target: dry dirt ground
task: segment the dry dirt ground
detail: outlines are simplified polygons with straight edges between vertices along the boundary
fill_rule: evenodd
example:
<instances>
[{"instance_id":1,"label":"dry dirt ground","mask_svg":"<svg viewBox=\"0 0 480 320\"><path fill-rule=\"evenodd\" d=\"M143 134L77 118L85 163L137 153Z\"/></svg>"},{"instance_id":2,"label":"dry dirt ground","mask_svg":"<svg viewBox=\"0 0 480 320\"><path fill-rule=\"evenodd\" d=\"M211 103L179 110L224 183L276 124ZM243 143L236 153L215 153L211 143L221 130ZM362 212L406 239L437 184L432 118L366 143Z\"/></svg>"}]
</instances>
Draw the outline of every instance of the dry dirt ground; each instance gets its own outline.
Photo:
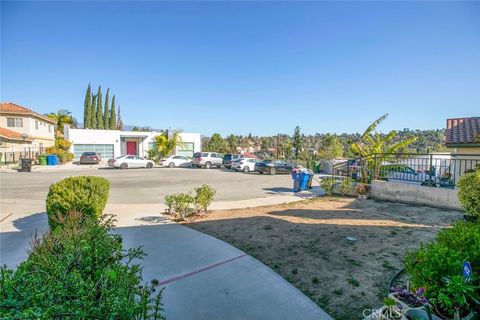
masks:
<instances>
[{"instance_id":1,"label":"dry dirt ground","mask_svg":"<svg viewBox=\"0 0 480 320\"><path fill-rule=\"evenodd\" d=\"M237 247L266 264L290 282L316 302L336 319L361 319L363 309L381 306L385 296L389 280L402 266L402 261L407 251L417 249L421 243L432 240L438 230L450 225L463 216L461 212L405 204L348 198L322 198L283 205L211 212L185 224L190 227L223 240ZM349 241L346 237L355 237L356 241Z\"/></svg>"}]
</instances>

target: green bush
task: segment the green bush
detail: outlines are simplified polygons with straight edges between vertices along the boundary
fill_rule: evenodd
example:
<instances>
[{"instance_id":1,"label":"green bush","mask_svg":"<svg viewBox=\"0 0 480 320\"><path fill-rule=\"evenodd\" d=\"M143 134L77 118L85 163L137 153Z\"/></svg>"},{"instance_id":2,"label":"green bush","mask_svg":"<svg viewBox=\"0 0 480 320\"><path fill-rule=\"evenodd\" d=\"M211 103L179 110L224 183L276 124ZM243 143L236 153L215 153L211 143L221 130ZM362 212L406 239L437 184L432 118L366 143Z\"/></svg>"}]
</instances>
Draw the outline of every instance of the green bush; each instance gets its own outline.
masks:
<instances>
[{"instance_id":1,"label":"green bush","mask_svg":"<svg viewBox=\"0 0 480 320\"><path fill-rule=\"evenodd\" d=\"M334 178L328 177L327 178L323 178L320 183L320 186L324 191L327 196L331 196L332 195L336 184L336 180Z\"/></svg>"},{"instance_id":2,"label":"green bush","mask_svg":"<svg viewBox=\"0 0 480 320\"><path fill-rule=\"evenodd\" d=\"M212 202L214 198L216 192L214 188L208 185L205 184L201 186L194 189L195 191L194 203L197 210L202 210L207 211L208 207Z\"/></svg>"},{"instance_id":3,"label":"green bush","mask_svg":"<svg viewBox=\"0 0 480 320\"><path fill-rule=\"evenodd\" d=\"M62 164L72 161L74 157L74 154L66 151L60 148L54 147L50 147L46 149L48 155L49 154L53 154L57 155L59 159Z\"/></svg>"},{"instance_id":4,"label":"green bush","mask_svg":"<svg viewBox=\"0 0 480 320\"><path fill-rule=\"evenodd\" d=\"M345 177L341 182L340 187L341 193L345 195L349 195L352 193L353 179L349 177Z\"/></svg>"},{"instance_id":5,"label":"green bush","mask_svg":"<svg viewBox=\"0 0 480 320\"><path fill-rule=\"evenodd\" d=\"M174 206L176 199L175 200L175 195L166 195L164 198L165 204L170 214L171 212L172 214L172 210Z\"/></svg>"},{"instance_id":6,"label":"green bush","mask_svg":"<svg viewBox=\"0 0 480 320\"><path fill-rule=\"evenodd\" d=\"M192 214L193 212L192 206L194 202L194 198L189 194L185 193L179 193L175 195L174 210L182 219Z\"/></svg>"},{"instance_id":7,"label":"green bush","mask_svg":"<svg viewBox=\"0 0 480 320\"><path fill-rule=\"evenodd\" d=\"M433 303L440 303L445 307L440 298L444 297L448 284L445 280L445 278L453 279L457 276L462 274L462 266L465 261L469 261L471 265L474 275L473 279L476 285L479 285L480 267L480 223L457 222L452 228L442 230L437 234L435 242L429 243L421 246L419 250L408 253L405 259L406 270L410 276L410 280L414 288L425 287L425 296ZM451 316L455 310L446 310Z\"/></svg>"},{"instance_id":8,"label":"green bush","mask_svg":"<svg viewBox=\"0 0 480 320\"><path fill-rule=\"evenodd\" d=\"M480 218L480 170L475 171L477 172L468 173L463 176L459 179L458 186L458 197L460 202L462 206L465 210L468 215L475 216Z\"/></svg>"},{"instance_id":9,"label":"green bush","mask_svg":"<svg viewBox=\"0 0 480 320\"><path fill-rule=\"evenodd\" d=\"M71 142L62 138L57 138L55 141L55 146L59 149L64 150L62 151L67 151L69 150L71 146Z\"/></svg>"},{"instance_id":10,"label":"green bush","mask_svg":"<svg viewBox=\"0 0 480 320\"><path fill-rule=\"evenodd\" d=\"M76 210L83 213L85 216L97 219L101 216L105 207L109 194L110 182L106 179L101 177L85 176L69 177L51 185L46 200L46 207L49 223L52 228L58 225L58 221L64 215L73 210Z\"/></svg>"},{"instance_id":11,"label":"green bush","mask_svg":"<svg viewBox=\"0 0 480 320\"><path fill-rule=\"evenodd\" d=\"M141 249L122 250L122 240L120 236L110 234L113 220L104 218L99 221L88 220L80 213L73 212L65 216L64 227L46 233L43 238L33 241L28 259L20 264L15 271L2 267L0 269L1 284L0 289L0 319L126 319L162 319L161 291L155 293L158 279L141 287L141 266L133 263L145 255Z\"/></svg>"}]
</instances>

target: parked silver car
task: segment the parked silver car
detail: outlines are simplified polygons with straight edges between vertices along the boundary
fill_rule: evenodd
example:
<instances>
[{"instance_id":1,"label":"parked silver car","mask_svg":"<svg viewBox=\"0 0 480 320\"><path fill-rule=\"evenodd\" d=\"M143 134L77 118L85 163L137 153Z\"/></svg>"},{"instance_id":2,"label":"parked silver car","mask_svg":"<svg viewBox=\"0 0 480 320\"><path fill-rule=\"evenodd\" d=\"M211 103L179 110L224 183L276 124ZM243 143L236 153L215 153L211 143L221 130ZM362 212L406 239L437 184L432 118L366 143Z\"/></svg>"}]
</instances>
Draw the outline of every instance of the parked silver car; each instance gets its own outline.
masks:
<instances>
[{"instance_id":1,"label":"parked silver car","mask_svg":"<svg viewBox=\"0 0 480 320\"><path fill-rule=\"evenodd\" d=\"M222 155L217 153L211 152L196 152L198 153L194 153L192 161L192 166L197 168L204 167L207 169L212 168L210 167L215 166L219 168L222 166L223 159Z\"/></svg>"}]
</instances>

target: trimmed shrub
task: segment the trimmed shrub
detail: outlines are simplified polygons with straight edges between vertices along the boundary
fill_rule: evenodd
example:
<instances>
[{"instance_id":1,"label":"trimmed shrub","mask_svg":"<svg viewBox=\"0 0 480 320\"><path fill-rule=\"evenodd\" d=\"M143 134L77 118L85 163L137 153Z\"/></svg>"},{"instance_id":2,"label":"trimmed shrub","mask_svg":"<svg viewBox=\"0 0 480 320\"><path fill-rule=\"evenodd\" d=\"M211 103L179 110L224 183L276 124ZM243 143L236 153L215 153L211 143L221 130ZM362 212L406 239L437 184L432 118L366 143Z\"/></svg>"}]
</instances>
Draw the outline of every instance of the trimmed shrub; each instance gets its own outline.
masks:
<instances>
[{"instance_id":1,"label":"trimmed shrub","mask_svg":"<svg viewBox=\"0 0 480 320\"><path fill-rule=\"evenodd\" d=\"M214 188L208 185L205 184L201 186L194 189L195 193L194 202L197 211L202 210L207 211L208 207L212 202L214 198L216 192Z\"/></svg>"},{"instance_id":2,"label":"trimmed shrub","mask_svg":"<svg viewBox=\"0 0 480 320\"><path fill-rule=\"evenodd\" d=\"M457 222L452 228L442 230L437 234L435 242L422 245L418 251L408 253L405 259L406 270L410 276L411 282L414 288L425 288L425 296L434 304L442 304L443 308L445 307L440 298L446 295L448 283L445 279L451 279L462 275L462 267L464 262L469 261L474 274L473 277L474 284L478 286L480 273L480 223ZM446 312L451 316L455 310L446 308Z\"/></svg>"},{"instance_id":3,"label":"trimmed shrub","mask_svg":"<svg viewBox=\"0 0 480 320\"><path fill-rule=\"evenodd\" d=\"M72 212L65 216L64 227L46 233L43 238L34 240L27 260L21 263L15 271L6 268L6 266L0 268L1 285L0 290L0 319L158 319L162 319L161 291L154 293L159 280L154 280L149 284L141 286L141 265L133 263L145 255L141 249L122 250L122 238L118 235L111 235L112 220L105 217L98 221L87 219L80 213Z\"/></svg>"},{"instance_id":4,"label":"trimmed shrub","mask_svg":"<svg viewBox=\"0 0 480 320\"><path fill-rule=\"evenodd\" d=\"M194 202L194 198L189 194L185 193L179 193L174 195L173 209L178 216L183 219L192 214L193 212L192 206Z\"/></svg>"},{"instance_id":5,"label":"trimmed shrub","mask_svg":"<svg viewBox=\"0 0 480 320\"><path fill-rule=\"evenodd\" d=\"M46 200L46 207L49 223L52 228L56 227L62 216L73 210L79 211L86 216L97 220L103 212L109 195L110 182L106 179L101 177L85 176L69 177L51 185Z\"/></svg>"},{"instance_id":6,"label":"trimmed shrub","mask_svg":"<svg viewBox=\"0 0 480 320\"><path fill-rule=\"evenodd\" d=\"M74 157L74 154L66 151L62 149L55 147L50 147L46 149L48 155L49 154L54 154L58 156L60 161L63 164L72 161Z\"/></svg>"},{"instance_id":7,"label":"trimmed shrub","mask_svg":"<svg viewBox=\"0 0 480 320\"><path fill-rule=\"evenodd\" d=\"M475 172L467 173L459 179L458 186L458 197L460 202L462 206L465 210L468 215L475 216L480 218L480 169Z\"/></svg>"},{"instance_id":8,"label":"trimmed shrub","mask_svg":"<svg viewBox=\"0 0 480 320\"><path fill-rule=\"evenodd\" d=\"M66 151L68 151L69 150L71 146L71 142L62 138L62 139L57 138L55 141L55 146L59 149Z\"/></svg>"},{"instance_id":9,"label":"trimmed shrub","mask_svg":"<svg viewBox=\"0 0 480 320\"><path fill-rule=\"evenodd\" d=\"M324 190L325 194L325 195L330 196L332 195L336 184L336 180L334 178L328 177L327 178L323 178L320 183L320 187Z\"/></svg>"}]
</instances>

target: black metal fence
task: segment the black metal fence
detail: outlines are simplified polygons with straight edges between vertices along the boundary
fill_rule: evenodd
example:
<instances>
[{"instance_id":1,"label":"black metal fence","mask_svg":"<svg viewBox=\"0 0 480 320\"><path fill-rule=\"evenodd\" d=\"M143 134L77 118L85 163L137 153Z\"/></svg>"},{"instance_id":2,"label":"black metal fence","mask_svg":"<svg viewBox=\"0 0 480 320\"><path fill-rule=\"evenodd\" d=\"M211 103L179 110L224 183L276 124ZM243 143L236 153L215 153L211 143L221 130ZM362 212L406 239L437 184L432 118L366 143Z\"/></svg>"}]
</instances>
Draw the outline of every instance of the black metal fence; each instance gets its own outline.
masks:
<instances>
[{"instance_id":1,"label":"black metal fence","mask_svg":"<svg viewBox=\"0 0 480 320\"><path fill-rule=\"evenodd\" d=\"M46 148L26 148L22 151L0 151L0 164L5 165L18 163L22 158L26 158L30 159L37 160L39 155L45 154L46 150Z\"/></svg>"},{"instance_id":2,"label":"black metal fence","mask_svg":"<svg viewBox=\"0 0 480 320\"><path fill-rule=\"evenodd\" d=\"M455 154L437 153L423 154L395 153L393 154L374 154L364 158L351 159L337 164L332 167L332 175L337 176L350 177L356 180L367 182L373 180L400 181L427 186L454 188L460 177L466 173L480 168L480 155L470 154Z\"/></svg>"}]
</instances>

